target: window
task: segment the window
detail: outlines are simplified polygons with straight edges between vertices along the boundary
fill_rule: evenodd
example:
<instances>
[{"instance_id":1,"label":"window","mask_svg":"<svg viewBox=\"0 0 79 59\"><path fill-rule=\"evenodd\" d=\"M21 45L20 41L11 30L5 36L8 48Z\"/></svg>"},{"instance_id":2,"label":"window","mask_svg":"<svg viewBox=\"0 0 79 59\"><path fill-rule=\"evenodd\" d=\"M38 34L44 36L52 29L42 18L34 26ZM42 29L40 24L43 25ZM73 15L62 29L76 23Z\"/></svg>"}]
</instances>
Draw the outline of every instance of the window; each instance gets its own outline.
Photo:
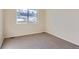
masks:
<instances>
[{"instance_id":1,"label":"window","mask_svg":"<svg viewBox=\"0 0 79 59\"><path fill-rule=\"evenodd\" d=\"M17 12L16 17L17 15L17 23L23 24L21 23L36 23L37 21L37 10L33 9L17 9L16 12Z\"/></svg>"}]
</instances>

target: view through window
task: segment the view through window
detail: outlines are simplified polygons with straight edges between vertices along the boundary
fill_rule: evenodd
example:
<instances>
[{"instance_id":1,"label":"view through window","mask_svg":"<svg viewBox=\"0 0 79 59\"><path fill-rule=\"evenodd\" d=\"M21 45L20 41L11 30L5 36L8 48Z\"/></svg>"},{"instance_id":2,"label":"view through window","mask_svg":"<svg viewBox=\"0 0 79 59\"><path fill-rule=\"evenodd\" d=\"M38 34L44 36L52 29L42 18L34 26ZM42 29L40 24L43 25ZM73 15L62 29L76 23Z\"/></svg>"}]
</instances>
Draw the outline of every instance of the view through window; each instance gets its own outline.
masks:
<instances>
[{"instance_id":1,"label":"view through window","mask_svg":"<svg viewBox=\"0 0 79 59\"><path fill-rule=\"evenodd\" d=\"M16 14L17 18L17 23L36 23L37 21L37 10L33 9L17 9L16 13L17 11L17 16Z\"/></svg>"}]
</instances>

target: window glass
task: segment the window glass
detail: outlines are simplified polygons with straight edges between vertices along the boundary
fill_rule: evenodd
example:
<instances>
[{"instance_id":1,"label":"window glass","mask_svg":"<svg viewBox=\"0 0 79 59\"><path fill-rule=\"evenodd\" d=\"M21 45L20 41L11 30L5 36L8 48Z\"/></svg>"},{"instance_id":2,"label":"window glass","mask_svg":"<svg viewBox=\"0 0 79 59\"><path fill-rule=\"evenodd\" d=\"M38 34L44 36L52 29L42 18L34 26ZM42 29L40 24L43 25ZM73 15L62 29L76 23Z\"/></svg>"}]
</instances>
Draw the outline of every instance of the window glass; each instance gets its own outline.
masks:
<instances>
[{"instance_id":1,"label":"window glass","mask_svg":"<svg viewBox=\"0 0 79 59\"><path fill-rule=\"evenodd\" d=\"M33 9L17 9L17 16L16 14L17 18L17 22L20 23L36 23L37 21L37 10Z\"/></svg>"}]
</instances>

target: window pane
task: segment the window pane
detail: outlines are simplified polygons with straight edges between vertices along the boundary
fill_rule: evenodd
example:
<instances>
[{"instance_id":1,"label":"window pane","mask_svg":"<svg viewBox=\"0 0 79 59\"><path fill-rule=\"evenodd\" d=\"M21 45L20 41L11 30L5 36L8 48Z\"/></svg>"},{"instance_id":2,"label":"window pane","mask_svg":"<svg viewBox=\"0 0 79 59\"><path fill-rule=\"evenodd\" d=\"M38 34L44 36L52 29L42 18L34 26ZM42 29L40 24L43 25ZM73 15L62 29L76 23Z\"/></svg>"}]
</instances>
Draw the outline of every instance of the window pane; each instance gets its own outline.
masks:
<instances>
[{"instance_id":1,"label":"window pane","mask_svg":"<svg viewBox=\"0 0 79 59\"><path fill-rule=\"evenodd\" d=\"M17 22L21 22L19 23L25 22L32 23L36 23L37 21L37 10L33 9L17 9Z\"/></svg>"},{"instance_id":2,"label":"window pane","mask_svg":"<svg viewBox=\"0 0 79 59\"><path fill-rule=\"evenodd\" d=\"M37 21L37 10L31 9L29 9L29 22L36 23Z\"/></svg>"},{"instance_id":3,"label":"window pane","mask_svg":"<svg viewBox=\"0 0 79 59\"><path fill-rule=\"evenodd\" d=\"M24 9L17 9L17 21L20 22L22 21L23 22L27 21L27 8L26 10Z\"/></svg>"}]
</instances>

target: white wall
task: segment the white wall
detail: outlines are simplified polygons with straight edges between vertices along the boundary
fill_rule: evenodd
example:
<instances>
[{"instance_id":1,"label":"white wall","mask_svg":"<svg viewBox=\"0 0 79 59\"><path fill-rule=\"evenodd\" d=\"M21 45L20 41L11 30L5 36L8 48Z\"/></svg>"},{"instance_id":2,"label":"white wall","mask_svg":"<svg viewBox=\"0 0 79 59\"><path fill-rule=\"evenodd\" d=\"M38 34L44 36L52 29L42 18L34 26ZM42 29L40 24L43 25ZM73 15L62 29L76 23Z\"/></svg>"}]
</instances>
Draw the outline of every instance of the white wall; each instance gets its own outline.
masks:
<instances>
[{"instance_id":1,"label":"white wall","mask_svg":"<svg viewBox=\"0 0 79 59\"><path fill-rule=\"evenodd\" d=\"M39 23L37 24L16 24L16 10L15 9L13 10L7 9L9 10L5 10L5 29L4 27L5 31L5 37L9 37L18 36L31 34L36 33L45 32L45 31L51 34L61 38L68 41L73 43L79 45L79 10L51 10L53 9L45 10L39 10L39 15L38 19Z\"/></svg>"},{"instance_id":2,"label":"white wall","mask_svg":"<svg viewBox=\"0 0 79 59\"><path fill-rule=\"evenodd\" d=\"M61 38L68 41L73 43L79 45L79 10L54 10L50 9L52 10L45 10L47 11L46 14L47 14L46 18L47 22L46 20L47 25L46 23L47 29L46 27L47 30L45 31L51 34Z\"/></svg>"},{"instance_id":3,"label":"white wall","mask_svg":"<svg viewBox=\"0 0 79 59\"><path fill-rule=\"evenodd\" d=\"M0 9L0 47L1 47L3 40L3 10Z\"/></svg>"},{"instance_id":4,"label":"white wall","mask_svg":"<svg viewBox=\"0 0 79 59\"><path fill-rule=\"evenodd\" d=\"M39 23L35 24L16 24L16 10L14 9L6 9L5 12L5 36L6 38L11 37L24 35L36 33L44 32L45 30L44 26L45 28L44 19L45 21L44 17L45 19L44 14L45 13L44 10L38 10L39 15L38 18Z\"/></svg>"}]
</instances>

